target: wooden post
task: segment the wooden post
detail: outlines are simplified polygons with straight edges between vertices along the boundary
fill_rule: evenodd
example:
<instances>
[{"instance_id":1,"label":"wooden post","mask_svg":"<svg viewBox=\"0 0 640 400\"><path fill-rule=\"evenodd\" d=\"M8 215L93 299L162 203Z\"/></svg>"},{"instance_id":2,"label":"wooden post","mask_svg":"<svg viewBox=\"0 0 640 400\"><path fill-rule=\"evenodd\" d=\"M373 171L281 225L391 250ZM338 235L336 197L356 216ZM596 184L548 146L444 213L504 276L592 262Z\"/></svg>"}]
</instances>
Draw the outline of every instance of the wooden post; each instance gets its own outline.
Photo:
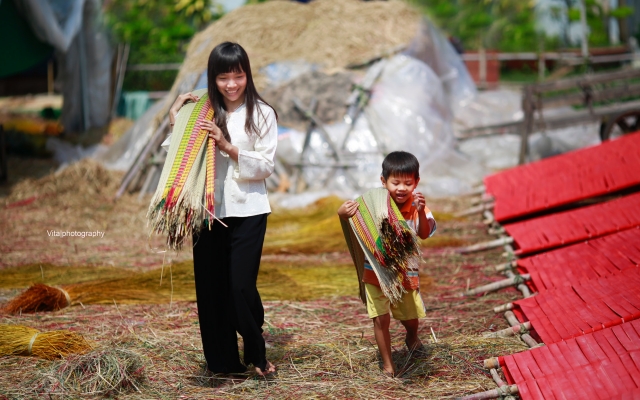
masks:
<instances>
[{"instance_id":1,"label":"wooden post","mask_svg":"<svg viewBox=\"0 0 640 400\"><path fill-rule=\"evenodd\" d=\"M486 53L485 49L481 46L479 49L478 53L479 57L479 79L481 87L484 88L487 86L487 60Z\"/></svg>"},{"instance_id":2,"label":"wooden post","mask_svg":"<svg viewBox=\"0 0 640 400\"><path fill-rule=\"evenodd\" d=\"M545 67L546 69L545 62L545 56L544 52L540 52L538 55L538 77L539 81L543 81L545 77Z\"/></svg>"},{"instance_id":3,"label":"wooden post","mask_svg":"<svg viewBox=\"0 0 640 400\"><path fill-rule=\"evenodd\" d=\"M533 129L534 108L533 87L529 85L524 87L523 92L522 107L524 114L524 120L521 126L521 144L519 158L519 164L523 165L526 161L528 153L528 138Z\"/></svg>"}]
</instances>

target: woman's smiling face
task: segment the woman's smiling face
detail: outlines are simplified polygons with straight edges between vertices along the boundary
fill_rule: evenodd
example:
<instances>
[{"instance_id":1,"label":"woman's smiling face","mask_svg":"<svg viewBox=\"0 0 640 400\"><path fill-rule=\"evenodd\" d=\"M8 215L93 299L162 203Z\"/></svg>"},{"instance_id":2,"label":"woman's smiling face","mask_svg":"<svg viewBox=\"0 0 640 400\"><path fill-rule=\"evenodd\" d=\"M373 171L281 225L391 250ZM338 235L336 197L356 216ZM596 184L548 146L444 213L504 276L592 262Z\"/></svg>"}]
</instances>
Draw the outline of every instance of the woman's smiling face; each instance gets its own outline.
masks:
<instances>
[{"instance_id":1,"label":"woman's smiling face","mask_svg":"<svg viewBox=\"0 0 640 400\"><path fill-rule=\"evenodd\" d=\"M244 96L247 83L247 77L245 72L241 70L237 71L233 71L226 73L222 73L216 76L216 85L218 90L223 96L225 100L225 104L227 107L240 105L244 99Z\"/></svg>"}]
</instances>

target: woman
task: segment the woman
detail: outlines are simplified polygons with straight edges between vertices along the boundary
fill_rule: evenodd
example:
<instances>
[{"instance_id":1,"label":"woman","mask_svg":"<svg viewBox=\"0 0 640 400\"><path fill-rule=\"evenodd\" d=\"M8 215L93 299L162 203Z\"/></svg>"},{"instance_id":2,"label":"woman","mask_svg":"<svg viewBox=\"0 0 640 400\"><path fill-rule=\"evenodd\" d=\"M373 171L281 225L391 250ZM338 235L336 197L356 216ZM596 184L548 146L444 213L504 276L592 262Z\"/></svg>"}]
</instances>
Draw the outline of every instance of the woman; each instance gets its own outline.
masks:
<instances>
[{"instance_id":1,"label":"woman","mask_svg":"<svg viewBox=\"0 0 640 400\"><path fill-rule=\"evenodd\" d=\"M275 366L266 359L265 344L262 334L264 311L256 285L268 214L271 212L267 196L265 180L274 170L274 160L277 141L277 114L258 94L253 82L248 55L239 44L226 42L213 48L208 61L208 94L214 113L214 121L204 120L201 126L209 132L208 137L215 142L215 220L209 229L208 223L197 233L193 234L193 254L197 302L203 348L208 368L213 373L240 373L246 371L246 365L252 364L259 375L264 376L276 372ZM187 102L200 100L197 91L179 96L170 109L169 116L172 127L181 107ZM242 336L244 344L244 365L240 362L236 331Z\"/></svg>"}]
</instances>

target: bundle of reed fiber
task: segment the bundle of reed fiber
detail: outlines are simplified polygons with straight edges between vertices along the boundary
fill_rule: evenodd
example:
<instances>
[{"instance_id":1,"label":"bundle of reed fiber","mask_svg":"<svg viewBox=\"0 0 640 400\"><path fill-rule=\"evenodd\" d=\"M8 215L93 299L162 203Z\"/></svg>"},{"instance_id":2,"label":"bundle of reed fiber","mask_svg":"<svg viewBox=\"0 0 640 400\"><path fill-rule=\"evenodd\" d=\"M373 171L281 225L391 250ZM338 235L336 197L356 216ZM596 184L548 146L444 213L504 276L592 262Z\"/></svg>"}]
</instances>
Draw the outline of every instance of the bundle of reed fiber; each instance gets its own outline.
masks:
<instances>
[{"instance_id":1,"label":"bundle of reed fiber","mask_svg":"<svg viewBox=\"0 0 640 400\"><path fill-rule=\"evenodd\" d=\"M71 354L84 353L92 349L92 345L80 334L66 330L61 330L46 332L41 332L36 329L19 325L14 325L0 324L0 356L15 355L22 355L39 357L49 360L64 357Z\"/></svg>"},{"instance_id":2,"label":"bundle of reed fiber","mask_svg":"<svg viewBox=\"0 0 640 400\"><path fill-rule=\"evenodd\" d=\"M89 394L94 395L111 396L135 391L140 392L141 388L147 381L145 365L146 363L142 356L131 350L111 346L91 351L85 354L71 356L50 366L45 377L45 382L41 384L44 392L71 395Z\"/></svg>"},{"instance_id":3,"label":"bundle of reed fiber","mask_svg":"<svg viewBox=\"0 0 640 400\"><path fill-rule=\"evenodd\" d=\"M182 263L176 265L166 266L160 270L154 270L141 273L121 272L121 278L114 278L111 271L105 270L103 280L97 274L93 280L55 287L37 283L33 285L8 303L3 310L12 314L47 311L55 311L73 304L106 303L111 303L115 301L119 303L164 303L173 300L195 300L193 271L192 263Z\"/></svg>"},{"instance_id":4,"label":"bundle of reed fiber","mask_svg":"<svg viewBox=\"0 0 640 400\"><path fill-rule=\"evenodd\" d=\"M49 286L41 283L36 283L23 292L12 300L4 307L4 311L10 314L27 313L32 313L40 311L55 311L67 307L71 305L71 299L69 293L65 290L61 288Z\"/></svg>"}]
</instances>

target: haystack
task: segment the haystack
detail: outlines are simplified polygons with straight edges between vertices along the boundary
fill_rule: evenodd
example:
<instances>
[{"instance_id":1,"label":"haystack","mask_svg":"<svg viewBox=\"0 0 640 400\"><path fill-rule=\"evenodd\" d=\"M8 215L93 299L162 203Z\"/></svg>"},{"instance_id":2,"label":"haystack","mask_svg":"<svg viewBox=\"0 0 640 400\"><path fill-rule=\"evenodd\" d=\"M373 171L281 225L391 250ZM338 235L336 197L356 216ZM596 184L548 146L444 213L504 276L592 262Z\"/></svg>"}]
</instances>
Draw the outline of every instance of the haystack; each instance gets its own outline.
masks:
<instances>
[{"instance_id":1,"label":"haystack","mask_svg":"<svg viewBox=\"0 0 640 400\"><path fill-rule=\"evenodd\" d=\"M317 0L309 4L287 1L273 1L243 6L227 14L194 37L189 45L186 57L163 108L156 118L159 123L178 94L192 90L201 74L205 71L209 54L216 45L225 41L237 42L245 48L250 57L255 80L259 90L266 88L266 78L259 70L274 62L300 60L319 65L326 71L333 72L341 70L351 65L361 64L408 44L418 31L420 20L420 13L403 1L367 2L356 0Z\"/></svg>"}]
</instances>

